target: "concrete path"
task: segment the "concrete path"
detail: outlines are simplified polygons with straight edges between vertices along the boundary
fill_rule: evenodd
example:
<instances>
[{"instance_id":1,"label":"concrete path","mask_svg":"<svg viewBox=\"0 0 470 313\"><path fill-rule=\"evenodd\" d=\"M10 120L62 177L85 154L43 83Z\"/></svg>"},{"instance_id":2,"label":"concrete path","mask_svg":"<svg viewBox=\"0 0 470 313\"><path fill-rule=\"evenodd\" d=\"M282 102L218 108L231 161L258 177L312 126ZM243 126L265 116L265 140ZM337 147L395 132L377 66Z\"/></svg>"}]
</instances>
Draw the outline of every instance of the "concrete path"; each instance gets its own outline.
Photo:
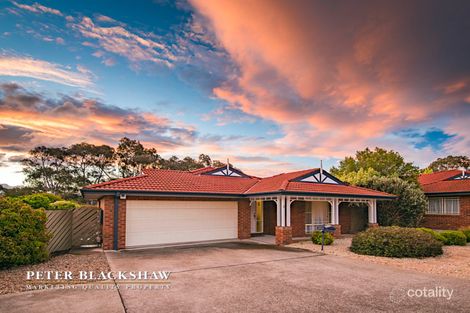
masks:
<instances>
[{"instance_id":1,"label":"concrete path","mask_svg":"<svg viewBox=\"0 0 470 313\"><path fill-rule=\"evenodd\" d=\"M106 253L112 270L171 271L171 289L161 290L120 290L127 312L315 312L470 312L470 296L469 281L421 274L376 264L370 264L341 257L320 255L304 251L280 250L264 244L232 243L193 248L189 247L115 252ZM451 298L410 297L406 294L410 290L418 294L425 289L442 290L446 288L453 291Z\"/></svg>"}]
</instances>

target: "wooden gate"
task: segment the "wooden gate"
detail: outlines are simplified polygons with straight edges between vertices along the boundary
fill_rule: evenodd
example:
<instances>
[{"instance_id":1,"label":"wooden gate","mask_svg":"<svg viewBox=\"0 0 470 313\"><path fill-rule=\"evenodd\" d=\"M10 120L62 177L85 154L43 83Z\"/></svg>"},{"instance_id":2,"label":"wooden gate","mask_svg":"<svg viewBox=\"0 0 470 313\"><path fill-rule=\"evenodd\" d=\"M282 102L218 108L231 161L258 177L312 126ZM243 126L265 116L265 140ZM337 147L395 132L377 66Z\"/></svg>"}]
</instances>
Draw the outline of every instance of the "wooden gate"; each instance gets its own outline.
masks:
<instances>
[{"instance_id":1,"label":"wooden gate","mask_svg":"<svg viewBox=\"0 0 470 313\"><path fill-rule=\"evenodd\" d=\"M46 222L46 227L52 236L48 243L48 248L49 252L52 252L68 250L72 247L72 222L73 212L70 210L46 210L47 221Z\"/></svg>"},{"instance_id":2,"label":"wooden gate","mask_svg":"<svg viewBox=\"0 0 470 313\"><path fill-rule=\"evenodd\" d=\"M90 246L90 245L94 246L98 245L101 241L101 232L100 213L100 209L95 207L90 208L85 207L83 208L74 209L73 213L72 232L72 247Z\"/></svg>"},{"instance_id":3,"label":"wooden gate","mask_svg":"<svg viewBox=\"0 0 470 313\"><path fill-rule=\"evenodd\" d=\"M46 227L52 236L48 244L48 248L49 252L65 251L75 247L98 246L101 242L101 222L100 209L95 207L84 207L71 210L46 210L47 221L46 222Z\"/></svg>"}]
</instances>

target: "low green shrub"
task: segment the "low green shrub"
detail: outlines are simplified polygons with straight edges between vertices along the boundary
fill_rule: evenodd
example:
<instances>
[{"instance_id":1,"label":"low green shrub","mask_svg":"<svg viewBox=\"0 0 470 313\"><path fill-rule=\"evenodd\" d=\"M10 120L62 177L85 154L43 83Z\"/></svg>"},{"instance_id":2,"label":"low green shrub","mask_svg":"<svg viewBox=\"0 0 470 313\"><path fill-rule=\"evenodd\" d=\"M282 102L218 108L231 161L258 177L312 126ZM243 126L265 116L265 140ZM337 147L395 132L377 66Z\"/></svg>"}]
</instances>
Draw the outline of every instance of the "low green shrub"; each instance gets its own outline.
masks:
<instances>
[{"instance_id":1,"label":"low green shrub","mask_svg":"<svg viewBox=\"0 0 470 313\"><path fill-rule=\"evenodd\" d=\"M458 229L463 232L467 239L467 242L470 242L470 226L465 227Z\"/></svg>"},{"instance_id":2,"label":"low green shrub","mask_svg":"<svg viewBox=\"0 0 470 313\"><path fill-rule=\"evenodd\" d=\"M445 238L445 240L444 244L447 245L456 245L465 246L467 242L467 238L465 234L461 231L453 230L446 230L439 233Z\"/></svg>"},{"instance_id":3,"label":"low green shrub","mask_svg":"<svg viewBox=\"0 0 470 313\"><path fill-rule=\"evenodd\" d=\"M34 194L28 195L21 197L22 201L28 204L34 209L44 208L45 209L49 209L50 204L57 201L64 200L60 197L49 193L38 193Z\"/></svg>"},{"instance_id":4,"label":"low green shrub","mask_svg":"<svg viewBox=\"0 0 470 313\"><path fill-rule=\"evenodd\" d=\"M48 259L47 243L50 237L47 232L45 224L46 222L46 215L43 209L34 209L29 205L18 199L4 197L0 197L0 268L7 268L12 266L36 263L44 261Z\"/></svg>"},{"instance_id":5,"label":"low green shrub","mask_svg":"<svg viewBox=\"0 0 470 313\"><path fill-rule=\"evenodd\" d=\"M62 201L57 201L50 204L49 206L49 210L66 210L78 208L79 206L78 204L72 201L60 200Z\"/></svg>"},{"instance_id":6,"label":"low green shrub","mask_svg":"<svg viewBox=\"0 0 470 313\"><path fill-rule=\"evenodd\" d=\"M363 232L356 234L353 238L350 250L358 254L402 258L408 257L415 258L422 258L440 255L443 253L442 246L442 242L438 241L429 233L413 228L404 228L394 226L390 227L384 227L370 228Z\"/></svg>"},{"instance_id":7,"label":"low green shrub","mask_svg":"<svg viewBox=\"0 0 470 313\"><path fill-rule=\"evenodd\" d=\"M440 234L440 233L429 228L415 228L417 229L424 232L431 234L435 239L445 244L446 240L446 238Z\"/></svg>"},{"instance_id":8,"label":"low green shrub","mask_svg":"<svg viewBox=\"0 0 470 313\"><path fill-rule=\"evenodd\" d=\"M322 232L320 231L314 231L313 233L312 231L311 239L314 244L321 245L322 243ZM324 235L324 245L330 245L334 242L334 238L332 234L328 232L325 232Z\"/></svg>"}]
</instances>

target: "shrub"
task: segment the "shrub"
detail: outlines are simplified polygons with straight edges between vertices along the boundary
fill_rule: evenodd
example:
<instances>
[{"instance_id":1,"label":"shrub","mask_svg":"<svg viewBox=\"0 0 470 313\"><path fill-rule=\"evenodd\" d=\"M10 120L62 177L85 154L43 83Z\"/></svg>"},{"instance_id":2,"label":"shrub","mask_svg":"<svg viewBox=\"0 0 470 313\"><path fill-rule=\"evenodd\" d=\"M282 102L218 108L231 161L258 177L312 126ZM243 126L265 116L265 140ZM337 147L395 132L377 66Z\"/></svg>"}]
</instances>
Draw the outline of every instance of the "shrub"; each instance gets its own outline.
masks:
<instances>
[{"instance_id":1,"label":"shrub","mask_svg":"<svg viewBox=\"0 0 470 313\"><path fill-rule=\"evenodd\" d=\"M49 207L50 210L65 210L74 209L80 206L76 203L72 201L60 200L62 201L57 201L50 204Z\"/></svg>"},{"instance_id":2,"label":"shrub","mask_svg":"<svg viewBox=\"0 0 470 313\"><path fill-rule=\"evenodd\" d=\"M353 238L350 250L359 254L402 258L407 257L420 258L441 255L443 252L442 247L442 243L437 240L430 234L420 230L412 228L403 228L394 226L392 227L384 227L370 228L363 232L356 234Z\"/></svg>"},{"instance_id":3,"label":"shrub","mask_svg":"<svg viewBox=\"0 0 470 313\"><path fill-rule=\"evenodd\" d=\"M416 228L419 230L430 234L437 240L445 244L446 238L441 235L440 233L429 228Z\"/></svg>"},{"instance_id":4,"label":"shrub","mask_svg":"<svg viewBox=\"0 0 470 313\"><path fill-rule=\"evenodd\" d=\"M463 232L467 239L467 242L470 242L470 226L468 226L466 227L458 229Z\"/></svg>"},{"instance_id":5,"label":"shrub","mask_svg":"<svg viewBox=\"0 0 470 313\"><path fill-rule=\"evenodd\" d=\"M322 232L320 231L314 231L313 233L312 231L311 239L314 244L321 245L322 243ZM334 242L334 238L332 234L328 232L325 232L324 235L324 245L330 245Z\"/></svg>"},{"instance_id":6,"label":"shrub","mask_svg":"<svg viewBox=\"0 0 470 313\"><path fill-rule=\"evenodd\" d=\"M7 268L12 266L36 263L44 261L48 258L47 243L50 237L47 233L45 225L46 221L46 215L43 209L35 209L18 199L0 197L0 268Z\"/></svg>"},{"instance_id":7,"label":"shrub","mask_svg":"<svg viewBox=\"0 0 470 313\"><path fill-rule=\"evenodd\" d=\"M416 183L408 182L396 177L373 177L366 183L361 184L360 186L369 188L380 191L386 192L397 196L397 198L389 201L381 201L377 203L377 217L379 225L388 226L417 227L422 220L427 203L426 197L421 189Z\"/></svg>"},{"instance_id":8,"label":"shrub","mask_svg":"<svg viewBox=\"0 0 470 313\"><path fill-rule=\"evenodd\" d=\"M465 246L467 242L467 238L465 234L461 231L451 230L441 231L440 233L445 239L444 245L456 245Z\"/></svg>"},{"instance_id":9,"label":"shrub","mask_svg":"<svg viewBox=\"0 0 470 313\"><path fill-rule=\"evenodd\" d=\"M21 197L22 201L28 204L34 209L44 208L45 209L49 209L49 205L54 202L62 200L60 197L49 193L35 193L37 194L33 194Z\"/></svg>"}]
</instances>

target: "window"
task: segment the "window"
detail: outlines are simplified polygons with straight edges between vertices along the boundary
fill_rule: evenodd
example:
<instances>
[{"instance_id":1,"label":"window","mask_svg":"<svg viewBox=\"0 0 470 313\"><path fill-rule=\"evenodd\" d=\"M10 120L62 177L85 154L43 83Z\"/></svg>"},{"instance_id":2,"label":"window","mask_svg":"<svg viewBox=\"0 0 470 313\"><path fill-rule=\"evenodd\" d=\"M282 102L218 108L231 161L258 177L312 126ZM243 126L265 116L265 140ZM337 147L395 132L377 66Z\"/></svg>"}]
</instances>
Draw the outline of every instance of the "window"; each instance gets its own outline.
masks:
<instances>
[{"instance_id":1,"label":"window","mask_svg":"<svg viewBox=\"0 0 470 313\"><path fill-rule=\"evenodd\" d=\"M327 202L306 202L305 211L305 232L310 233L316 230L321 230L323 225L328 224L331 222L330 215L330 204Z\"/></svg>"},{"instance_id":2,"label":"window","mask_svg":"<svg viewBox=\"0 0 470 313\"><path fill-rule=\"evenodd\" d=\"M444 215L458 215L460 206L459 203L459 199L457 198L430 198L428 202L428 207L425 214Z\"/></svg>"}]
</instances>

